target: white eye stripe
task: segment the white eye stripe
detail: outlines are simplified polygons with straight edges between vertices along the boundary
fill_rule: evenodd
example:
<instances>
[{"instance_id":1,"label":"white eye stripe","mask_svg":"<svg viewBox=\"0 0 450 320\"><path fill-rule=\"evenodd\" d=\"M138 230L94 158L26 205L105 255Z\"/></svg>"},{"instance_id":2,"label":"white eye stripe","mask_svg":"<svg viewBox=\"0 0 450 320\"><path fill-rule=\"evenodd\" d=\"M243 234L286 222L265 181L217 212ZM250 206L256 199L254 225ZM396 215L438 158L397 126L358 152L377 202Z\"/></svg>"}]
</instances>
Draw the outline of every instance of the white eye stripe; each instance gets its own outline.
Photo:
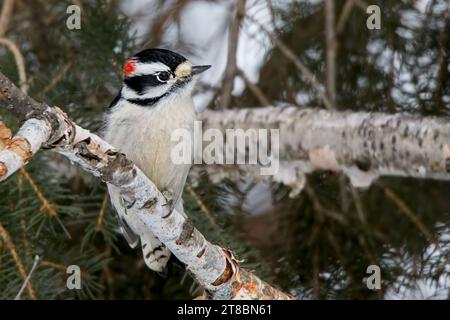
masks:
<instances>
[{"instance_id":1,"label":"white eye stripe","mask_svg":"<svg viewBox=\"0 0 450 320\"><path fill-rule=\"evenodd\" d=\"M149 63L141 63L137 62L133 65L135 65L135 70L132 75L143 75L154 74L158 72L166 71L170 71L170 68L164 64L159 62Z\"/></svg>"}]
</instances>

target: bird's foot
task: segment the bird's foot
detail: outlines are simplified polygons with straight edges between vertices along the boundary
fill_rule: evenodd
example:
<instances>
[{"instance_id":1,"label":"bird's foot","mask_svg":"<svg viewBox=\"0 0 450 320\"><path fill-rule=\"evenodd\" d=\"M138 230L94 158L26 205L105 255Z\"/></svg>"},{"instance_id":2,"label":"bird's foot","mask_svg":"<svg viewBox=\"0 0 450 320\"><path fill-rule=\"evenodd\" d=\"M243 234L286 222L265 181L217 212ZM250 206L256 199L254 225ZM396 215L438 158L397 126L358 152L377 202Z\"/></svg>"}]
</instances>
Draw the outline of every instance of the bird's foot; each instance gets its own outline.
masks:
<instances>
[{"instance_id":1,"label":"bird's foot","mask_svg":"<svg viewBox=\"0 0 450 320\"><path fill-rule=\"evenodd\" d=\"M162 206L169 206L169 210L170 214L173 210L174 209L174 205L173 192L170 190L169 190L166 189L162 191L162 195L163 195L166 201L166 203Z\"/></svg>"}]
</instances>

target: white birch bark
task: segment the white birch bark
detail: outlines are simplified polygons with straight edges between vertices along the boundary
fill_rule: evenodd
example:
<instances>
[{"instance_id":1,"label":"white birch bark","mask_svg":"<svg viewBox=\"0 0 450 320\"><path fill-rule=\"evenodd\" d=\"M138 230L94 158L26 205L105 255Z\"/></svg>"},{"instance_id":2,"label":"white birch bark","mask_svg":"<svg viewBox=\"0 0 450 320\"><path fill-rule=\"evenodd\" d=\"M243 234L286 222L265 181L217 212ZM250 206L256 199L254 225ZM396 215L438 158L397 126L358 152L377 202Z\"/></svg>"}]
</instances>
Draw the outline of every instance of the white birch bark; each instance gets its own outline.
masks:
<instances>
[{"instance_id":1,"label":"white birch bark","mask_svg":"<svg viewBox=\"0 0 450 320\"><path fill-rule=\"evenodd\" d=\"M51 129L46 121L32 118L24 122L16 135L10 140L5 145L3 149L0 148L0 181L4 180L26 164L33 155L40 149L41 145L47 141L50 136Z\"/></svg>"},{"instance_id":2,"label":"white birch bark","mask_svg":"<svg viewBox=\"0 0 450 320\"><path fill-rule=\"evenodd\" d=\"M303 109L296 107L287 106L218 111L207 111L202 114L203 131L212 128L224 131L229 128L241 128L245 130L250 128L279 129L280 142L279 140L280 170L273 176L260 176L258 166L242 165L236 167L204 166L217 179L247 173L253 177L281 182L301 190L304 179L304 174L317 170L343 171L355 187L368 187L372 181L380 176L402 176L446 180L450 179L450 124L447 118L427 117L408 114L392 114L344 111L344 112L313 109Z\"/></svg>"}]
</instances>

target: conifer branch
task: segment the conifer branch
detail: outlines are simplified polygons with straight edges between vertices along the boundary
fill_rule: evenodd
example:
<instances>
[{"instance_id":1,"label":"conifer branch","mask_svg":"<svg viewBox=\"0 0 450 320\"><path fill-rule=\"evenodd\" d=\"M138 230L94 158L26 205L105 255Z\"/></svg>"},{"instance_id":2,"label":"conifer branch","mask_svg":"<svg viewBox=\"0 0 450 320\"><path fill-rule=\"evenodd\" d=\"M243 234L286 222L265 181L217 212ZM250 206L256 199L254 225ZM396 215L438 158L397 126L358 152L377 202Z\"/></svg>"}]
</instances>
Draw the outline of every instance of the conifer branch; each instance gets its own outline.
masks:
<instances>
[{"instance_id":1,"label":"conifer branch","mask_svg":"<svg viewBox=\"0 0 450 320\"><path fill-rule=\"evenodd\" d=\"M23 284L15 298L15 300L20 300L23 293L25 289L30 281L31 277L39 262L40 258L38 255L36 255L31 269L30 270L30 271L25 279Z\"/></svg>"},{"instance_id":2,"label":"conifer branch","mask_svg":"<svg viewBox=\"0 0 450 320\"><path fill-rule=\"evenodd\" d=\"M54 206L46 197L43 192L39 187L35 180L33 178L28 172L25 168L20 168L20 172L25 178L38 198L42 204L40 210L41 212L45 212L51 217L55 217L57 216L57 212Z\"/></svg>"},{"instance_id":3,"label":"conifer branch","mask_svg":"<svg viewBox=\"0 0 450 320\"><path fill-rule=\"evenodd\" d=\"M60 81L63 80L65 75L68 71L75 63L76 60L74 56L70 56L68 61L62 66L51 80L37 95L38 99L39 98L45 95L49 92L54 88L55 88Z\"/></svg>"},{"instance_id":4,"label":"conifer branch","mask_svg":"<svg viewBox=\"0 0 450 320\"><path fill-rule=\"evenodd\" d=\"M186 190L191 196L195 201L200 210L204 213L208 220L210 224L213 228L215 233L219 238L222 243L226 243L220 233L220 228L217 222L211 212L201 198L197 193L191 184L186 184L185 189L186 187Z\"/></svg>"},{"instance_id":5,"label":"conifer branch","mask_svg":"<svg viewBox=\"0 0 450 320\"><path fill-rule=\"evenodd\" d=\"M104 220L104 215L108 205L108 202L109 196L107 192L105 192L101 207L99 213L98 217L96 222L95 231L98 232L102 229L102 227Z\"/></svg>"},{"instance_id":6,"label":"conifer branch","mask_svg":"<svg viewBox=\"0 0 450 320\"><path fill-rule=\"evenodd\" d=\"M32 284L30 281L26 281L27 277L26 271L24 266L18 254L15 246L10 236L8 231L6 230L2 224L0 224L0 239L4 242L5 246L9 251L19 271L19 273L26 284L27 291L31 299L35 300L36 299L36 295L33 288Z\"/></svg>"},{"instance_id":7,"label":"conifer branch","mask_svg":"<svg viewBox=\"0 0 450 320\"><path fill-rule=\"evenodd\" d=\"M25 68L25 61L23 56L20 50L16 44L12 41L10 39L4 38L0 38L0 44L6 47L13 55L16 65L19 77L20 85L22 92L27 93L29 87L28 86L26 73Z\"/></svg>"}]
</instances>

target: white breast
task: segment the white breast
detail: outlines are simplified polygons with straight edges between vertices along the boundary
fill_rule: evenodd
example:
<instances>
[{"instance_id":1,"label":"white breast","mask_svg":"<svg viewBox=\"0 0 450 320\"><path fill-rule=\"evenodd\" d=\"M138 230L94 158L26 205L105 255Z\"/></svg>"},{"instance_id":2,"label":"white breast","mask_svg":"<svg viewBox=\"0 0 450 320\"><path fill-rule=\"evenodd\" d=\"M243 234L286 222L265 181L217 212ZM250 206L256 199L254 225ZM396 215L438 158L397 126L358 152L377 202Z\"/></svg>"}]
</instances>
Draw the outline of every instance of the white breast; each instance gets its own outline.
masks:
<instances>
[{"instance_id":1,"label":"white breast","mask_svg":"<svg viewBox=\"0 0 450 320\"><path fill-rule=\"evenodd\" d=\"M177 165L172 162L170 155L172 148L176 143L171 141L171 134L176 129L182 128L192 131L195 118L195 110L190 95L185 95L162 101L153 106L143 107L129 103L123 100L112 109L106 120L106 128L104 134L106 140L124 153L152 180L159 189L172 189L176 200L181 192L189 170L190 165Z\"/></svg>"}]
</instances>

